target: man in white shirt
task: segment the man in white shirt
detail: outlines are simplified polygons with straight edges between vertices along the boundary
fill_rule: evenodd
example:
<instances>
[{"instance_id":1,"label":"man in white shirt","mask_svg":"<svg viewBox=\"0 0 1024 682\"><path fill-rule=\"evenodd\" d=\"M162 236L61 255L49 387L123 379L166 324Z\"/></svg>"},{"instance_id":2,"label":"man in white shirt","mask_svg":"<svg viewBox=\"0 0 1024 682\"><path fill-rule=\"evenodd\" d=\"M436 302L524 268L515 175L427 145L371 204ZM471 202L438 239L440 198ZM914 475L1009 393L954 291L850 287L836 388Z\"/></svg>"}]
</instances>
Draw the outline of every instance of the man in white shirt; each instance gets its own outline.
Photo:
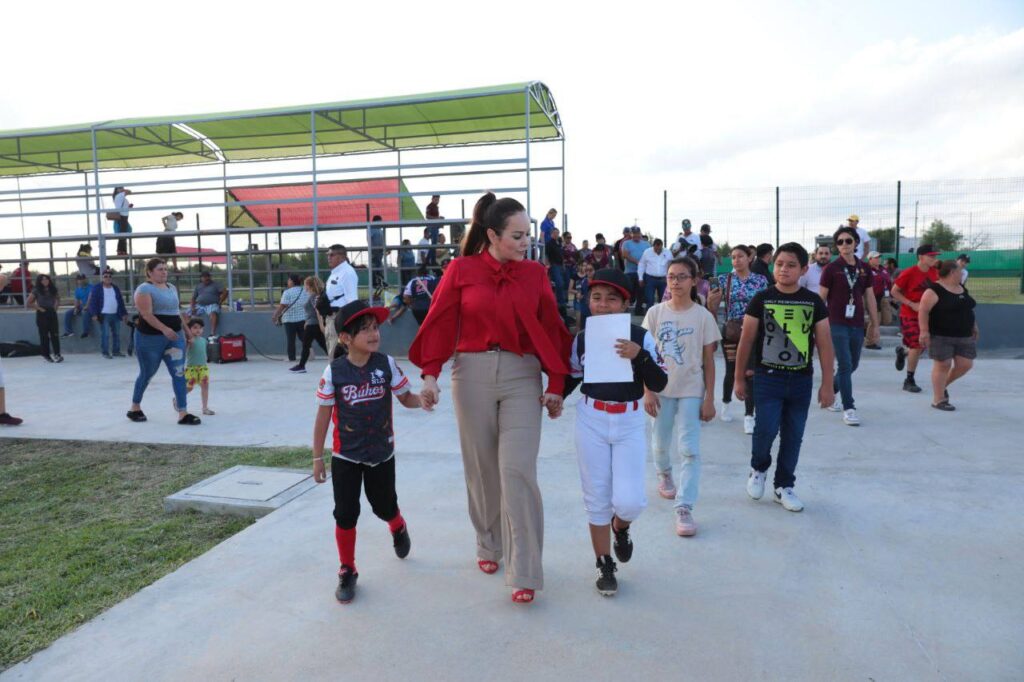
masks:
<instances>
[{"instance_id":1,"label":"man in white shirt","mask_svg":"<svg viewBox=\"0 0 1024 682\"><path fill-rule=\"evenodd\" d=\"M799 280L799 284L815 294L819 294L819 285L822 272L832 259L830 247L826 245L819 245L814 253L814 260L810 264L807 271Z\"/></svg>"},{"instance_id":2,"label":"man in white shirt","mask_svg":"<svg viewBox=\"0 0 1024 682\"><path fill-rule=\"evenodd\" d=\"M132 229L128 219L133 204L128 201L127 196L133 192L123 187L116 187L114 191L114 201L115 211L121 215L120 220L114 221L113 229L115 233L131 233ZM117 255L127 255L127 239L123 238L119 238L117 242Z\"/></svg>"},{"instance_id":3,"label":"man in white shirt","mask_svg":"<svg viewBox=\"0 0 1024 682\"><path fill-rule=\"evenodd\" d=\"M332 268L325 287L325 294L333 312L325 320L325 336L327 343L328 363L334 358L334 351L338 341L338 336L334 324L335 312L347 304L358 300L358 276L355 270L347 260L347 252L346 247L340 244L333 244L328 251L328 264Z\"/></svg>"},{"instance_id":4,"label":"man in white shirt","mask_svg":"<svg viewBox=\"0 0 1024 682\"><path fill-rule=\"evenodd\" d=\"M418 243L419 248L417 251L417 264L421 265L429 263L428 262L432 244L430 233L431 233L430 228L425 228L423 238Z\"/></svg>"},{"instance_id":5,"label":"man in white shirt","mask_svg":"<svg viewBox=\"0 0 1024 682\"><path fill-rule=\"evenodd\" d=\"M856 247L855 256L866 261L866 254L871 251L871 239L866 229L859 227L859 216L855 214L851 214L848 219L848 226L856 230L860 241Z\"/></svg>"},{"instance_id":6,"label":"man in white shirt","mask_svg":"<svg viewBox=\"0 0 1024 682\"><path fill-rule=\"evenodd\" d=\"M663 248L663 240L655 239L652 247L644 251L638 263L638 286L643 288L645 299L645 306L649 308L656 303L660 303L665 291L667 270L673 256Z\"/></svg>"}]
</instances>

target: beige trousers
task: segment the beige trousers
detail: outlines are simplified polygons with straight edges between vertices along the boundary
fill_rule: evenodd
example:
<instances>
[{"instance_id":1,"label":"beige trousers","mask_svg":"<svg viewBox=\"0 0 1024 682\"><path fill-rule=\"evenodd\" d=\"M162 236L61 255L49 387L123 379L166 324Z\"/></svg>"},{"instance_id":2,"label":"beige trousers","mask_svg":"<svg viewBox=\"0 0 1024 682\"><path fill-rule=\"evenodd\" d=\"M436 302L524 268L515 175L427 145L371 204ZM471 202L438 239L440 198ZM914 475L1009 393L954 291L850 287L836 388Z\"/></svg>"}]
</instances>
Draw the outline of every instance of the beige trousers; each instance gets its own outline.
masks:
<instances>
[{"instance_id":1,"label":"beige trousers","mask_svg":"<svg viewBox=\"0 0 1024 682\"><path fill-rule=\"evenodd\" d=\"M480 560L506 560L506 584L514 588L542 589L543 504L537 482L536 465L540 440L542 389L540 363L533 354L520 357L511 352L457 353L452 374L452 394L458 422L468 497L469 514L477 536L477 555Z\"/></svg>"}]
</instances>

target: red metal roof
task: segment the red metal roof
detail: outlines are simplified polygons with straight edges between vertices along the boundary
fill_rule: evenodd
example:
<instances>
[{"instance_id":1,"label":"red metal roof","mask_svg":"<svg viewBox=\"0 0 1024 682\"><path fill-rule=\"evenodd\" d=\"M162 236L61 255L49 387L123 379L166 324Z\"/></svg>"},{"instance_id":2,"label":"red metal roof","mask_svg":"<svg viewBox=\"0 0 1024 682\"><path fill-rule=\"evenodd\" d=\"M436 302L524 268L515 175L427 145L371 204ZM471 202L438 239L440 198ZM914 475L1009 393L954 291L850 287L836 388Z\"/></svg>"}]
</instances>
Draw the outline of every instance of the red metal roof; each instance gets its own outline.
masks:
<instances>
[{"instance_id":1,"label":"red metal roof","mask_svg":"<svg viewBox=\"0 0 1024 682\"><path fill-rule=\"evenodd\" d=\"M197 255L202 252L202 261L206 263L217 264L226 264L226 256L207 256L206 253L214 253L214 250L205 248L201 249L187 246L176 245L176 254L172 256L167 256L164 258L184 258L188 260L198 260Z\"/></svg>"},{"instance_id":2,"label":"red metal roof","mask_svg":"<svg viewBox=\"0 0 1024 682\"><path fill-rule=\"evenodd\" d=\"M351 195L394 194L399 192L399 180L395 178L318 183L318 224L359 223L367 220L366 204L370 206L370 215L381 215L384 221L395 221L401 219L401 199L395 198L340 200L322 199L327 196ZM312 225L313 220L312 204L295 203L287 204L264 203L256 205L247 204L243 207L261 227ZM283 200L305 198L312 198L312 184L307 184L233 188L228 191L240 202ZM280 223L278 216L280 210Z\"/></svg>"}]
</instances>

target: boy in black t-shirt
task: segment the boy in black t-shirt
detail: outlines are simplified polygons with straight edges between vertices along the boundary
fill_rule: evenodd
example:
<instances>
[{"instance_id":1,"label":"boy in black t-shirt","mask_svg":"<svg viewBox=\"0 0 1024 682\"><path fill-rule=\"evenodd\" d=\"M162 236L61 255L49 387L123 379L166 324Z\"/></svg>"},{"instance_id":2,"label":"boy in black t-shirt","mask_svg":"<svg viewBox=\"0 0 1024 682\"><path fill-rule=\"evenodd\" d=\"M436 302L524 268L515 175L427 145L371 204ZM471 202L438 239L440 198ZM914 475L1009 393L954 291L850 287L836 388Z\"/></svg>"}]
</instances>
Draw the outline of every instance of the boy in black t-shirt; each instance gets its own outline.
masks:
<instances>
[{"instance_id":1,"label":"boy in black t-shirt","mask_svg":"<svg viewBox=\"0 0 1024 682\"><path fill-rule=\"evenodd\" d=\"M817 399L822 409L831 406L834 400L832 368L834 356L827 310L821 298L799 285L798 279L807 271L809 258L805 249L797 243L788 243L779 247L775 256L774 274L776 283L755 295L747 307L736 357L736 378L734 391L738 399L745 400L746 384L743 373L754 375L753 390L757 419L752 441L751 471L747 483L747 494L756 501L763 496L767 471L771 464L771 447L777 434L781 433L774 480L774 499L790 511L802 511L803 504L793 491L797 463L813 387L813 350L816 345L823 376ZM747 369L753 350L753 361Z\"/></svg>"},{"instance_id":2,"label":"boy in black t-shirt","mask_svg":"<svg viewBox=\"0 0 1024 682\"><path fill-rule=\"evenodd\" d=\"M392 418L392 394L407 408L422 407L418 396L409 391L409 382L391 356L378 352L380 341L379 325L389 317L388 309L368 306L365 302L356 300L342 307L335 316L334 321L340 344L346 346L347 354L333 360L326 368L319 382L317 397L318 410L314 427L313 446L314 480L320 484L327 479L322 455L325 437L332 420L334 425L331 467L334 500L335 536L340 558L339 583L335 597L342 603L349 603L354 597L358 574L355 563L356 525L360 510L360 493L364 491L375 515L387 522L393 538L394 551L399 558L406 558L411 544L405 521L398 507L395 482L394 441Z\"/></svg>"}]
</instances>

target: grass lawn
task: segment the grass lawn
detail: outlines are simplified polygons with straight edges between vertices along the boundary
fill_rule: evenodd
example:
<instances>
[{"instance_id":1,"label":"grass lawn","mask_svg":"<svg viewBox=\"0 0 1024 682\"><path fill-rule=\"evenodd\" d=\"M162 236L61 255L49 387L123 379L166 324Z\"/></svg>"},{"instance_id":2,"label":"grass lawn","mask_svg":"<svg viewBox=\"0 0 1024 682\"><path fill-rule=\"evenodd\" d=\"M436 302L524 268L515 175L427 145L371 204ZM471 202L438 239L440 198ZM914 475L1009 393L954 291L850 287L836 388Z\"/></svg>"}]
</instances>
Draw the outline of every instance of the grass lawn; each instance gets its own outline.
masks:
<instances>
[{"instance_id":1,"label":"grass lawn","mask_svg":"<svg viewBox=\"0 0 1024 682\"><path fill-rule=\"evenodd\" d=\"M310 456L308 450L279 448L259 449L17 439L1 439L0 444L0 506L3 530L0 534L0 671L50 644L54 640L248 526L252 520L195 513L164 513L162 497L236 464L307 468Z\"/></svg>"},{"instance_id":2,"label":"grass lawn","mask_svg":"<svg viewBox=\"0 0 1024 682\"><path fill-rule=\"evenodd\" d=\"M977 277L971 276L968 280L967 287L973 297L980 303L1001 303L1024 304L1024 296L1020 292L1020 277Z\"/></svg>"}]
</instances>

